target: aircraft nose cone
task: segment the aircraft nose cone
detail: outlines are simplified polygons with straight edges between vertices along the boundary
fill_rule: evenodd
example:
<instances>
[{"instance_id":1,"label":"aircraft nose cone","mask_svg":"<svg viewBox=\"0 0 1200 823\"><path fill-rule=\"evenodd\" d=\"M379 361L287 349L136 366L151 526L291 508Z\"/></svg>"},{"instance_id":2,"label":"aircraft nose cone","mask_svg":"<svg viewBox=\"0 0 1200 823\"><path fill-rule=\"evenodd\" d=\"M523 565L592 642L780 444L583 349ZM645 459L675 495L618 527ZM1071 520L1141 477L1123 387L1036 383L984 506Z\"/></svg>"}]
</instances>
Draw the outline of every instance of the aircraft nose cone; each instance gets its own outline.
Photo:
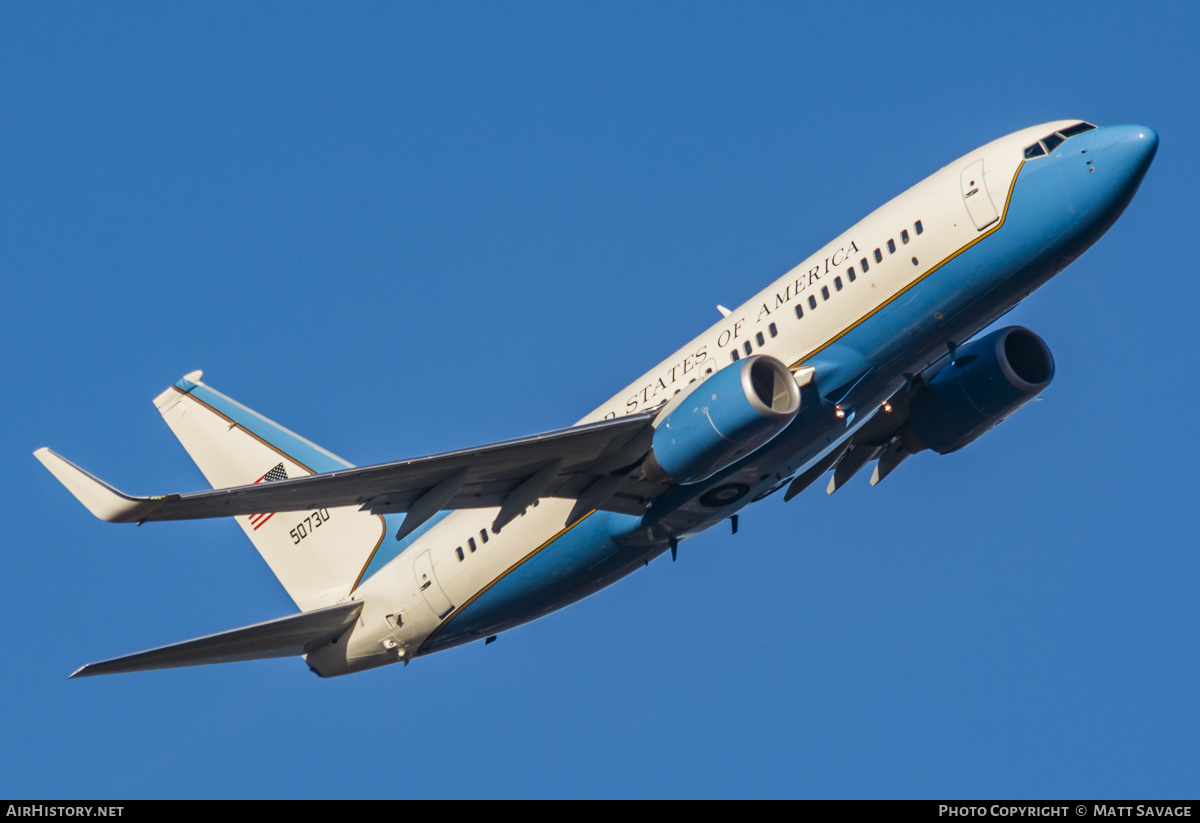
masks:
<instances>
[{"instance_id":1,"label":"aircraft nose cone","mask_svg":"<svg viewBox=\"0 0 1200 823\"><path fill-rule=\"evenodd\" d=\"M1159 136L1154 130L1147 127L1137 127L1137 138L1131 137L1130 141L1134 143L1134 152L1138 157L1141 173L1145 173L1156 154L1159 142Z\"/></svg>"},{"instance_id":2,"label":"aircraft nose cone","mask_svg":"<svg viewBox=\"0 0 1200 823\"><path fill-rule=\"evenodd\" d=\"M1155 157L1159 141L1158 134L1152 129L1139 125L1103 126L1100 138L1101 150L1107 163L1118 167L1134 181L1139 182Z\"/></svg>"},{"instance_id":3,"label":"aircraft nose cone","mask_svg":"<svg viewBox=\"0 0 1200 823\"><path fill-rule=\"evenodd\" d=\"M1156 154L1158 146L1158 135L1154 130L1139 126L1130 126L1128 135L1116 150L1122 152L1122 170L1127 181L1126 185L1135 188L1140 184Z\"/></svg>"}]
</instances>

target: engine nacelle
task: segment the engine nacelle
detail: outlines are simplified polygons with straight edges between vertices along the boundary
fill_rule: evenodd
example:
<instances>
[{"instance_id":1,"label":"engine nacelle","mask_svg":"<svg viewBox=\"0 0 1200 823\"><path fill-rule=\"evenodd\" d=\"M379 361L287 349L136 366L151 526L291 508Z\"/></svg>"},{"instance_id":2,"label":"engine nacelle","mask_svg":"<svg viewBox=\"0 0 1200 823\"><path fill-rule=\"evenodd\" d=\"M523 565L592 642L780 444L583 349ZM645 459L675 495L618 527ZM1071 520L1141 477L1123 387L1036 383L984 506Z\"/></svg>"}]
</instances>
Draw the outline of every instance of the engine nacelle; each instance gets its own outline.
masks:
<instances>
[{"instance_id":1,"label":"engine nacelle","mask_svg":"<svg viewBox=\"0 0 1200 823\"><path fill-rule=\"evenodd\" d=\"M796 417L801 405L801 393L793 375L781 361L767 355L755 355L728 366L695 386L690 393L673 399L664 409L654 432L651 451L643 465L643 471L652 481L685 484L700 482L765 444L778 434Z\"/></svg>"},{"instance_id":2,"label":"engine nacelle","mask_svg":"<svg viewBox=\"0 0 1200 823\"><path fill-rule=\"evenodd\" d=\"M953 363L946 365L913 398L909 407L909 419L901 434L902 443L910 453L926 447L943 455L960 449L994 427L1029 402L1053 380L1054 362L1048 347L1038 335L1024 327L1006 327L958 349Z\"/></svg>"}]
</instances>

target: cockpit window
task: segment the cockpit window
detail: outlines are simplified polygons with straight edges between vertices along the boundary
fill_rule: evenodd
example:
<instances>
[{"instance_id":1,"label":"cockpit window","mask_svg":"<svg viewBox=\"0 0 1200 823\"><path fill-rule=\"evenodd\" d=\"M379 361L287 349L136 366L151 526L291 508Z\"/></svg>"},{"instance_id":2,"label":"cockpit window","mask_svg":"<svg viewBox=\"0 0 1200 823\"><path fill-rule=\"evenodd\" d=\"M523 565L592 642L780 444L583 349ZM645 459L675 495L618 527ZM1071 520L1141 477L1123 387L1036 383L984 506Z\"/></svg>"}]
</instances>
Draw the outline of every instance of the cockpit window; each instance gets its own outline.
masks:
<instances>
[{"instance_id":1,"label":"cockpit window","mask_svg":"<svg viewBox=\"0 0 1200 823\"><path fill-rule=\"evenodd\" d=\"M1066 139L1087 131L1093 130L1097 127L1085 122L1081 122L1044 137L1040 143L1036 143L1027 147L1023 150L1024 158L1029 159L1045 155L1051 152Z\"/></svg>"},{"instance_id":2,"label":"cockpit window","mask_svg":"<svg viewBox=\"0 0 1200 823\"><path fill-rule=\"evenodd\" d=\"M1086 122L1082 122L1061 130L1058 133L1062 135L1065 139L1087 131L1095 129L1097 127Z\"/></svg>"}]
</instances>

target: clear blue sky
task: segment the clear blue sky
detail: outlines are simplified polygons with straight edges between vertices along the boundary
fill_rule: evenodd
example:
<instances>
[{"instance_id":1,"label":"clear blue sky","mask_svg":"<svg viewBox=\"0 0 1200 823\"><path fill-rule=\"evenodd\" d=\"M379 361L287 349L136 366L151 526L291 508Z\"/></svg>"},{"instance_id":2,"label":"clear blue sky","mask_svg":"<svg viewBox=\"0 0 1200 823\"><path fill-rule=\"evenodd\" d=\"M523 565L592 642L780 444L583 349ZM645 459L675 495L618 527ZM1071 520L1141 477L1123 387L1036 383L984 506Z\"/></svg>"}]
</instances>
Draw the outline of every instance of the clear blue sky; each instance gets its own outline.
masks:
<instances>
[{"instance_id":1,"label":"clear blue sky","mask_svg":"<svg viewBox=\"0 0 1200 823\"><path fill-rule=\"evenodd\" d=\"M0 797L675 796L1197 796L1200 792L1200 564L1194 522L1197 510L1196 217L1200 15L1194 3L989 5L623 4L162 5L0 5L0 337L3 341L4 672L0 679ZM960 454L915 457L874 490L862 478L830 498L816 487L788 505L778 495L743 513L739 535L716 528L594 598L499 638L385 670L322 682L295 659L68 682L79 664L283 615L294 606L232 521L115 527L93 520L30 455L46 444L133 493L198 490L204 482L149 402L166 384L199 367L210 384L358 464L412 456L568 425L711 322L878 205L970 149L1017 128L1061 117L1150 125L1162 135L1158 157L1128 213L1085 257L1008 317L1044 336L1057 359L1057 381L1030 407Z\"/></svg>"}]
</instances>

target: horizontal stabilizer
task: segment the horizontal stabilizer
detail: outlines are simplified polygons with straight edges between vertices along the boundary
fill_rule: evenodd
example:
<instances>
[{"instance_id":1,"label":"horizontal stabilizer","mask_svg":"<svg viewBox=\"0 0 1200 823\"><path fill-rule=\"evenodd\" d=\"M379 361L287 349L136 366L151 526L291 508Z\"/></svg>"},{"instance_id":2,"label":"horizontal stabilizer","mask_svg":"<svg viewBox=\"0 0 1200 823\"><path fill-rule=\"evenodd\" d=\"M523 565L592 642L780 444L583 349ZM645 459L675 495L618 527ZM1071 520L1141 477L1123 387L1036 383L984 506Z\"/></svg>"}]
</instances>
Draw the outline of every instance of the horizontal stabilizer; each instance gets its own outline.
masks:
<instances>
[{"instance_id":1,"label":"horizontal stabilizer","mask_svg":"<svg viewBox=\"0 0 1200 823\"><path fill-rule=\"evenodd\" d=\"M229 662L296 656L310 652L339 636L354 623L363 607L363 601L354 601L285 617L117 658L85 665L72 674L71 678Z\"/></svg>"}]
</instances>

